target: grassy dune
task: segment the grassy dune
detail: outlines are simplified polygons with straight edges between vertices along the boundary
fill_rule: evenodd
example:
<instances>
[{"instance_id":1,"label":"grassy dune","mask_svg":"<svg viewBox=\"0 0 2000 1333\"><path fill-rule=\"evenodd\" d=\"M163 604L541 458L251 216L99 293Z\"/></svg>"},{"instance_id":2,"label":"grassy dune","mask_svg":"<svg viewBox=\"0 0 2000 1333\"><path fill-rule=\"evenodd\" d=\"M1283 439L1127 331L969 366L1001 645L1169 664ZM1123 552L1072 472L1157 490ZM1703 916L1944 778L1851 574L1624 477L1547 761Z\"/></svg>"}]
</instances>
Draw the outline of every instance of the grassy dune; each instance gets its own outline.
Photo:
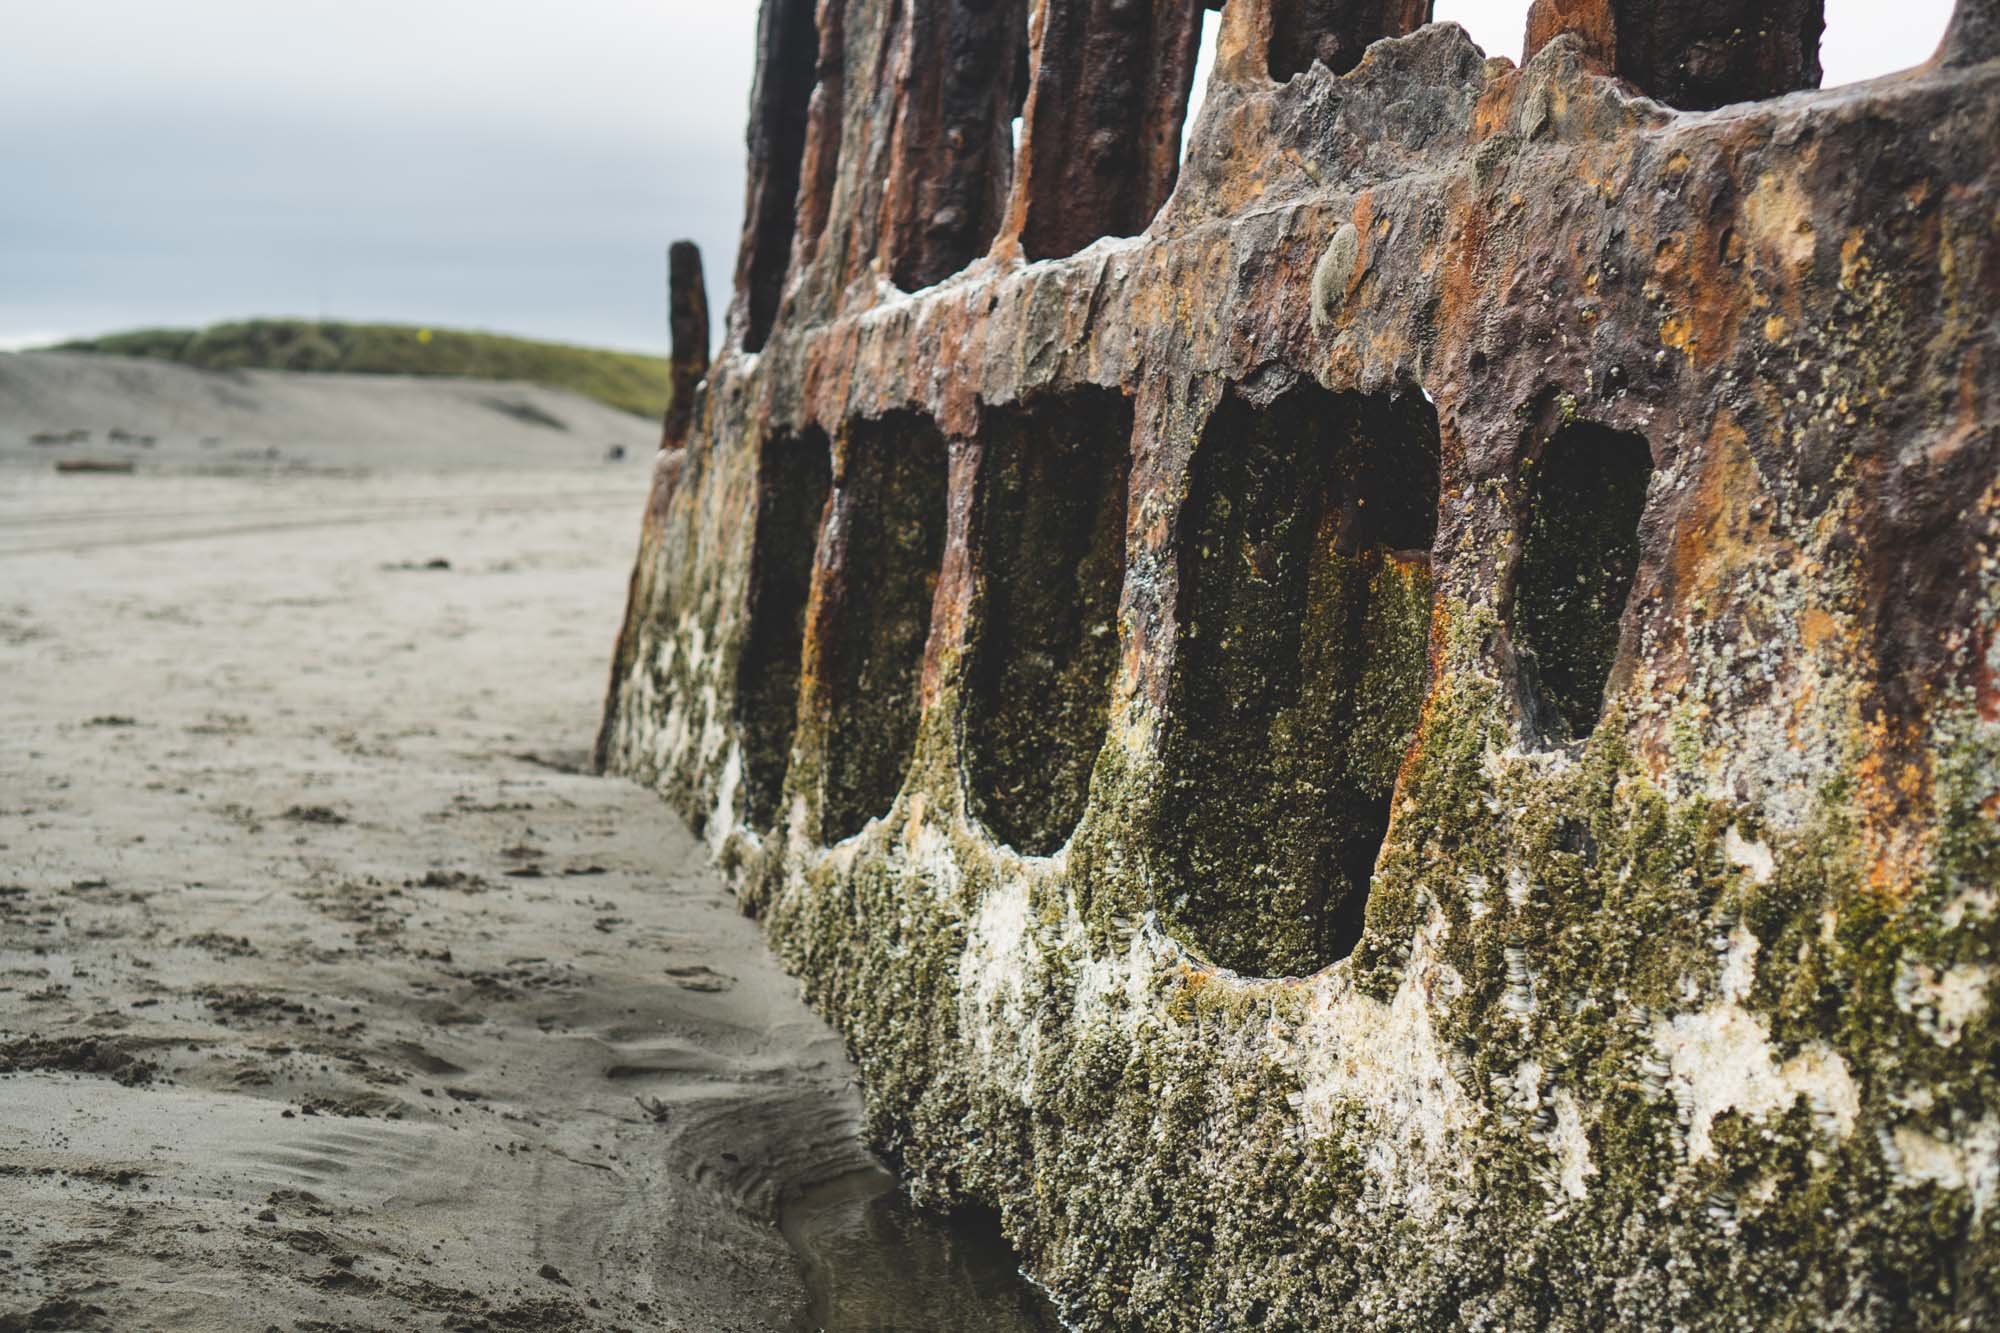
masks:
<instances>
[{"instance_id":1,"label":"grassy dune","mask_svg":"<svg viewBox=\"0 0 2000 1333\"><path fill-rule=\"evenodd\" d=\"M261 319L218 324L205 329L144 329L67 343L56 349L166 360L208 369L275 369L299 371L449 376L534 382L575 392L619 409L656 419L663 414L671 392L665 357L542 342L486 333L396 325Z\"/></svg>"}]
</instances>

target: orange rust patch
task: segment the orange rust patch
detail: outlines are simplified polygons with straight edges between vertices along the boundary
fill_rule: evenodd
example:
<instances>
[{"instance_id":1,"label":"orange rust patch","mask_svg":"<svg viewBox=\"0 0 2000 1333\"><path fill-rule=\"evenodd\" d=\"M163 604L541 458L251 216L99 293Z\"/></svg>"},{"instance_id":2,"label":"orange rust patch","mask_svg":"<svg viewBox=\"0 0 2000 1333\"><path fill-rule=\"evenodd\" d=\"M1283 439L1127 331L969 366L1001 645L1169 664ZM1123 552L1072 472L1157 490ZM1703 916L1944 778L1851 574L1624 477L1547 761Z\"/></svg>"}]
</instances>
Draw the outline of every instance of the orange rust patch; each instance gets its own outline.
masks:
<instances>
[{"instance_id":1,"label":"orange rust patch","mask_svg":"<svg viewBox=\"0 0 2000 1333\"><path fill-rule=\"evenodd\" d=\"M1655 245L1654 271L1663 275L1677 272L1681 267L1687 252L1686 236L1682 233L1675 232L1661 240Z\"/></svg>"},{"instance_id":2,"label":"orange rust patch","mask_svg":"<svg viewBox=\"0 0 2000 1333\"><path fill-rule=\"evenodd\" d=\"M1811 652L1817 654L1840 634L1841 622L1833 615L1821 608L1809 607L1801 612L1800 621L1801 636L1805 646Z\"/></svg>"},{"instance_id":3,"label":"orange rust patch","mask_svg":"<svg viewBox=\"0 0 2000 1333\"><path fill-rule=\"evenodd\" d=\"M1840 253L1840 282L1843 288L1853 288L1872 266L1864 253L1865 237L1859 226L1850 229L1843 241Z\"/></svg>"},{"instance_id":4,"label":"orange rust patch","mask_svg":"<svg viewBox=\"0 0 2000 1333\"><path fill-rule=\"evenodd\" d=\"M1514 68L1499 77L1488 80L1472 116L1473 138L1477 142L1508 130L1513 124L1516 98L1521 82L1520 70Z\"/></svg>"},{"instance_id":5,"label":"orange rust patch","mask_svg":"<svg viewBox=\"0 0 2000 1333\"><path fill-rule=\"evenodd\" d=\"M1929 783L1928 762L1921 749L1922 729L1912 721L1893 730L1878 717L1865 725L1869 748L1856 767L1858 801L1863 813L1860 829L1869 886L1900 901L1907 898L1921 880L1933 832L1910 817Z\"/></svg>"},{"instance_id":6,"label":"orange rust patch","mask_svg":"<svg viewBox=\"0 0 2000 1333\"><path fill-rule=\"evenodd\" d=\"M1691 320L1684 314L1677 313L1662 319L1660 326L1660 339L1665 346L1680 351L1692 359L1697 341Z\"/></svg>"},{"instance_id":7,"label":"orange rust patch","mask_svg":"<svg viewBox=\"0 0 2000 1333\"><path fill-rule=\"evenodd\" d=\"M1767 521L1753 516L1751 507L1766 492L1766 484L1747 448L1747 436L1731 413L1719 411L1709 435L1695 490L1683 512L1672 553L1672 581L1678 603L1685 608L1702 599L1731 600L1729 589L1738 568L1770 561L1773 544Z\"/></svg>"},{"instance_id":8,"label":"orange rust patch","mask_svg":"<svg viewBox=\"0 0 2000 1333\"><path fill-rule=\"evenodd\" d=\"M1584 157L1579 163L1578 176L1594 190L1600 202L1608 205L1614 203L1629 187L1633 169L1634 145L1620 142L1608 151L1602 150Z\"/></svg>"},{"instance_id":9,"label":"orange rust patch","mask_svg":"<svg viewBox=\"0 0 2000 1333\"><path fill-rule=\"evenodd\" d=\"M1351 219L1358 232L1364 237L1368 236L1375 217L1374 202L1374 191L1364 189L1356 198ZM1355 268L1358 273L1366 268L1367 256L1365 250Z\"/></svg>"},{"instance_id":10,"label":"orange rust patch","mask_svg":"<svg viewBox=\"0 0 2000 1333\"><path fill-rule=\"evenodd\" d=\"M1735 342L1736 330L1746 307L1757 304L1758 292L1732 271L1724 270L1720 248L1712 244L1695 244L1682 232L1674 232L1654 241L1647 294L1663 299L1667 308L1658 325L1661 343L1695 361L1714 361Z\"/></svg>"},{"instance_id":11,"label":"orange rust patch","mask_svg":"<svg viewBox=\"0 0 2000 1333\"><path fill-rule=\"evenodd\" d=\"M1804 276L1813 265L1816 237L1811 220L1811 201L1794 174L1771 171L1763 174L1743 203L1740 216L1751 239L1773 266L1795 278Z\"/></svg>"},{"instance_id":12,"label":"orange rust patch","mask_svg":"<svg viewBox=\"0 0 2000 1333\"><path fill-rule=\"evenodd\" d=\"M1977 667L1975 673L1975 702L1978 715L1987 723L2000 722L2000 673L1996 673L1992 658L1993 626L1983 626L1980 632L1977 650Z\"/></svg>"}]
</instances>

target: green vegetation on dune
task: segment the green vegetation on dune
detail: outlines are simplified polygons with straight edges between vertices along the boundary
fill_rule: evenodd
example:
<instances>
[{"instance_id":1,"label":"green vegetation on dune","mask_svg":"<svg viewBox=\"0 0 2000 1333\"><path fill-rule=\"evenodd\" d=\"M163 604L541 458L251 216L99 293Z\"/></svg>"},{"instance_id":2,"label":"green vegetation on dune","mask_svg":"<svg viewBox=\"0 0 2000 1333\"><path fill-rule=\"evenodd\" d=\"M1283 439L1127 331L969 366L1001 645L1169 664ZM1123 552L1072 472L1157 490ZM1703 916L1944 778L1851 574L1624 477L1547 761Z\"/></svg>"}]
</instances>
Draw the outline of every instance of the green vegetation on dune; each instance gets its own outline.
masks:
<instances>
[{"instance_id":1,"label":"green vegetation on dune","mask_svg":"<svg viewBox=\"0 0 2000 1333\"><path fill-rule=\"evenodd\" d=\"M57 350L166 360L206 369L253 369L461 377L527 381L568 390L629 412L653 418L663 416L671 391L666 357L543 342L487 333L397 325L261 319L218 324L205 329L145 329L64 343Z\"/></svg>"}]
</instances>

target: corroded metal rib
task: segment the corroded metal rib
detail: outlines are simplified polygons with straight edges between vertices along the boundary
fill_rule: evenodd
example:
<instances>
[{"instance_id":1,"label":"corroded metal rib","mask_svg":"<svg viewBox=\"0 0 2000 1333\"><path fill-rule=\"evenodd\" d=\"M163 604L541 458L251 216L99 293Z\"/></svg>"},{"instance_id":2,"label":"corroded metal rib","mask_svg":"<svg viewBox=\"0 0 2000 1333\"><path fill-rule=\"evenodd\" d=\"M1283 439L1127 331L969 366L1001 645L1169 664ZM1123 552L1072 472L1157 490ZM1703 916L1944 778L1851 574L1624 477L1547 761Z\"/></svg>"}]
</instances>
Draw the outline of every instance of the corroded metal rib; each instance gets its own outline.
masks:
<instances>
[{"instance_id":1,"label":"corroded metal rib","mask_svg":"<svg viewBox=\"0 0 2000 1333\"><path fill-rule=\"evenodd\" d=\"M747 184L744 228L738 256L739 340L746 351L762 348L776 319L796 233L797 207L810 104L816 81L819 41L813 0L770 0L761 11L758 32L758 55L747 139L751 166Z\"/></svg>"},{"instance_id":2,"label":"corroded metal rib","mask_svg":"<svg viewBox=\"0 0 2000 1333\"><path fill-rule=\"evenodd\" d=\"M794 264L810 264L816 256L827 223L838 178L841 142L844 129L845 51L844 17L847 0L818 0L818 56L808 112L808 122L801 169L797 220L798 240Z\"/></svg>"},{"instance_id":3,"label":"corroded metal rib","mask_svg":"<svg viewBox=\"0 0 2000 1333\"><path fill-rule=\"evenodd\" d=\"M1431 20L1432 0L1270 0L1269 72L1272 78L1283 81L1319 62L1335 74L1344 74L1357 65L1368 46L1381 38L1405 35Z\"/></svg>"},{"instance_id":4,"label":"corroded metal rib","mask_svg":"<svg viewBox=\"0 0 2000 1333\"><path fill-rule=\"evenodd\" d=\"M1531 56L1561 32L1577 34L1590 61L1674 107L1706 109L1819 86L1821 71L1818 52L1824 25L1824 0L1695 0L1691 3L1660 4L1649 0L1536 0L1530 11L1525 51Z\"/></svg>"},{"instance_id":5,"label":"corroded metal rib","mask_svg":"<svg viewBox=\"0 0 2000 1333\"><path fill-rule=\"evenodd\" d=\"M707 374L710 361L710 315L699 247L688 240L673 243L669 252L669 303L671 396L663 428L662 448L677 449L684 446L694 418L698 387Z\"/></svg>"},{"instance_id":6,"label":"corroded metal rib","mask_svg":"<svg viewBox=\"0 0 2000 1333\"><path fill-rule=\"evenodd\" d=\"M1021 245L1030 259L1067 256L1103 236L1132 236L1147 227L1176 179L1203 9L1198 0L1047 0L1035 49L1033 89L1027 104L1024 144L1026 216L1021 229Z\"/></svg>"},{"instance_id":7,"label":"corroded metal rib","mask_svg":"<svg viewBox=\"0 0 2000 1333\"><path fill-rule=\"evenodd\" d=\"M999 230L1009 194L1013 154L1011 125L1017 106L1017 73L1025 51L1027 24L1026 0L910 0L896 60L897 105L891 134L883 229L889 276L904 291L928 287L984 254Z\"/></svg>"}]
</instances>

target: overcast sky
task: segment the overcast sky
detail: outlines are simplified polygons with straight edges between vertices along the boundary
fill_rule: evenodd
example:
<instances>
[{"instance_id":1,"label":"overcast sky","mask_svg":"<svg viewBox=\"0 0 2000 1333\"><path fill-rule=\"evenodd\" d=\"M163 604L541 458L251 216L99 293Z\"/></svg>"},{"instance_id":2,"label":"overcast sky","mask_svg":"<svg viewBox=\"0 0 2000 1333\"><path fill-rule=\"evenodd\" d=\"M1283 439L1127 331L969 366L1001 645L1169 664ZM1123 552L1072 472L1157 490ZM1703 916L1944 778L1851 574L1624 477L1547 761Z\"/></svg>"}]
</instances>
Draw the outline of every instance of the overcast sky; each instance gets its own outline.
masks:
<instances>
[{"instance_id":1,"label":"overcast sky","mask_svg":"<svg viewBox=\"0 0 2000 1333\"><path fill-rule=\"evenodd\" d=\"M637 348L664 346L664 246L682 235L701 243L717 309L726 301L742 198L744 124L753 54L753 0L0 0L0 347L148 324L196 324L259 313L435 323ZM1830 0L1824 59L1831 84L1907 66L1928 57L1945 25L1950 0ZM1527 0L1438 0L1437 16L1463 22L1488 52L1518 57Z\"/></svg>"}]
</instances>

